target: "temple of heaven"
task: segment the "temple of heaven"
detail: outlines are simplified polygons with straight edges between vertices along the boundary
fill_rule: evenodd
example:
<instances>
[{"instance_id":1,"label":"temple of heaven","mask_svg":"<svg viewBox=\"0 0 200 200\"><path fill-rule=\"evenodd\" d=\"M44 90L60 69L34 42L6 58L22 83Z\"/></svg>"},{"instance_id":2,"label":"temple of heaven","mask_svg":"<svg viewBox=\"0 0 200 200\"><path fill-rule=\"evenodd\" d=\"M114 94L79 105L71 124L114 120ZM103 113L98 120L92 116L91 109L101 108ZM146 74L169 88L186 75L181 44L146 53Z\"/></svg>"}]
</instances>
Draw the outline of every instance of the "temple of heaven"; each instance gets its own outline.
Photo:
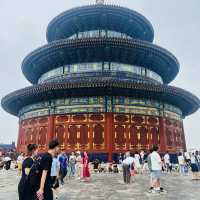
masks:
<instances>
[{"instance_id":1,"label":"temple of heaven","mask_svg":"<svg viewBox=\"0 0 200 200\"><path fill-rule=\"evenodd\" d=\"M41 152L48 148L48 142L54 138L58 138L62 149L69 153L73 151L87 151L91 157L99 157L105 160L111 160L124 151L149 150L154 144L158 144L162 153L168 151L173 154L186 149L183 122L184 118L198 110L200 106L200 100L191 93L179 88L167 85L175 78L179 71L179 63L175 56L165 49L153 44L154 32L152 25L144 16L132 10L119 6L104 4L102 0L93 5L77 7L62 13L51 21L47 29L47 44L30 53L24 60L22 64L22 71L24 75L33 85L16 91L9 94L2 99L2 107L11 114L19 117L19 132L17 146L18 151L25 151L28 143L38 143Z\"/></svg>"}]
</instances>

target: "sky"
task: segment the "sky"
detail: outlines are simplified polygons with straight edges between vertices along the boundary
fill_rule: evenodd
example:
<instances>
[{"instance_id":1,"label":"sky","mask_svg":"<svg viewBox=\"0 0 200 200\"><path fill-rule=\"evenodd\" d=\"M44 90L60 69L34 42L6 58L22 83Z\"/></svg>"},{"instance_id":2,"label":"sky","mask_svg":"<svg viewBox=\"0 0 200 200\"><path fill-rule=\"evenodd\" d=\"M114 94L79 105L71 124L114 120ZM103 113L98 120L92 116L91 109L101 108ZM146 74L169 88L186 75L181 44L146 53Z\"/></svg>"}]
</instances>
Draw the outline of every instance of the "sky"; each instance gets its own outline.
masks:
<instances>
[{"instance_id":1,"label":"sky","mask_svg":"<svg viewBox=\"0 0 200 200\"><path fill-rule=\"evenodd\" d=\"M0 0L0 88L0 99L7 94L13 91L30 85L21 72L21 65L22 61L27 54L42 45L46 44L46 29L49 22L56 16L62 12L70 8L83 5L94 4L96 0L36 0L32 1L22 0L15 1L11 0ZM178 59L180 63L180 72L176 78L171 84L186 89L200 97L200 35L200 11L199 13L200 4L200 0L169 0L165 1L161 0L106 0L107 4L115 4L130 8L139 12L149 19L154 27L155 35L154 43L155 43L171 51ZM18 119L4 111L0 107L0 143L10 143L16 141L18 132ZM200 132L199 128L200 118L200 110L194 114L184 119L185 134L188 148L200 148Z\"/></svg>"}]
</instances>

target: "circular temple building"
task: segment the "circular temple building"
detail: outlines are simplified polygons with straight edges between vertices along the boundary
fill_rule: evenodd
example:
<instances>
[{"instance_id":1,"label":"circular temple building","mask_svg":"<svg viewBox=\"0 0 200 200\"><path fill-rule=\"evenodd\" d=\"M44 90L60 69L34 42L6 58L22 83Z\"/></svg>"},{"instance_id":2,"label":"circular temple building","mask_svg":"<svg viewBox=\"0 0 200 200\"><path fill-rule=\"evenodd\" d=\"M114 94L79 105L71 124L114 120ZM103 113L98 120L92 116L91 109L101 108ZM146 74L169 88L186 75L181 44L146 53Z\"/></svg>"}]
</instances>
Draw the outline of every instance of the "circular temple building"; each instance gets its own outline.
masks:
<instances>
[{"instance_id":1,"label":"circular temple building","mask_svg":"<svg viewBox=\"0 0 200 200\"><path fill-rule=\"evenodd\" d=\"M104 160L114 160L118 154L130 150L148 150L155 144L159 145L161 153L167 151L173 154L186 149L183 122L184 118L198 110L200 101L196 96L182 89L168 85L176 76L179 71L179 63L175 56L165 49L152 43L154 38L154 31L150 22L139 13L124 7L102 4L101 0L96 5L84 6L71 9L59 15L50 22L47 29L47 38L48 44L39 48L28 55L22 63L22 70L24 75L33 85L9 94L2 99L2 106L9 113L19 117L19 131L17 147L18 151L26 151L26 144L33 143L39 144L40 151L46 151L48 142L54 138L58 138L62 149L68 152L79 150L89 152L91 158L98 157Z\"/></svg>"}]
</instances>

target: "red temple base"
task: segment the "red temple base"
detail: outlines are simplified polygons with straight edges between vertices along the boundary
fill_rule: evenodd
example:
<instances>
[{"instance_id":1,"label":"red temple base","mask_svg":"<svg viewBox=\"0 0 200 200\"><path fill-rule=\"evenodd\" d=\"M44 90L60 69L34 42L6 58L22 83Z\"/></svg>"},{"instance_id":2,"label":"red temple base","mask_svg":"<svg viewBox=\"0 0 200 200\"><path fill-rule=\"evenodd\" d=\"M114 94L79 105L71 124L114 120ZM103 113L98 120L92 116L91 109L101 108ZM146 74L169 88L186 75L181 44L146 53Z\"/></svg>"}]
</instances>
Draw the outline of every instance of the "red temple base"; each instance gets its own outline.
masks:
<instances>
[{"instance_id":1,"label":"red temple base","mask_svg":"<svg viewBox=\"0 0 200 200\"><path fill-rule=\"evenodd\" d=\"M57 137L61 145L61 148L67 152L78 151L86 151L90 153L108 153L108 159L112 161L112 153L123 153L129 150L135 151L138 150L148 150L155 144L159 144L161 153L168 151L171 153L176 153L183 150L186 150L184 131L182 122L162 117L145 116L129 114L122 114L104 113L98 114L77 114L61 115L37 118L30 119L20 122L18 141L17 149L20 153L26 151L26 145L30 143L34 143L38 144L41 152L47 150L49 141Z\"/></svg>"}]
</instances>

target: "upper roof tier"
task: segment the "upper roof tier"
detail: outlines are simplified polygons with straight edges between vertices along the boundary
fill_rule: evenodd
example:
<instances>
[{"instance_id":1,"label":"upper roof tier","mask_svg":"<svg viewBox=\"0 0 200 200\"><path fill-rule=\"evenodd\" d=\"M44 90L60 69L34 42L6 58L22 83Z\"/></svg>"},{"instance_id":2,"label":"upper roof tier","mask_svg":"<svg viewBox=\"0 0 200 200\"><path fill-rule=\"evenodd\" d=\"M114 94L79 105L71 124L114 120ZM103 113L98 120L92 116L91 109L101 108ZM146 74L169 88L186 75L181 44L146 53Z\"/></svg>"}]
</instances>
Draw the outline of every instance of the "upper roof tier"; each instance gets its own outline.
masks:
<instances>
[{"instance_id":1,"label":"upper roof tier","mask_svg":"<svg viewBox=\"0 0 200 200\"><path fill-rule=\"evenodd\" d=\"M34 51L27 56L24 60L22 66L22 70L27 79L32 83L35 84L37 83L39 78L45 73L51 70L65 65L72 64L88 62L117 62L125 64L129 64L144 67L156 73L162 77L164 83L168 83L172 81L176 76L179 71L179 63L177 59L168 51L158 46L151 43L139 40L130 39L108 38L84 38L86 39L65 40L61 40L53 42L42 47Z\"/></svg>"},{"instance_id":2,"label":"upper roof tier","mask_svg":"<svg viewBox=\"0 0 200 200\"><path fill-rule=\"evenodd\" d=\"M87 6L77 7L64 12L52 20L48 26L47 31L47 41L51 42L55 40L65 39L79 32L83 32L93 30L109 30L118 32L123 33L133 38L147 41L152 42L154 38L154 31L152 26L150 22L143 16L135 11L119 6L99 4L94 4L96 5L91 5Z\"/></svg>"}]
</instances>

